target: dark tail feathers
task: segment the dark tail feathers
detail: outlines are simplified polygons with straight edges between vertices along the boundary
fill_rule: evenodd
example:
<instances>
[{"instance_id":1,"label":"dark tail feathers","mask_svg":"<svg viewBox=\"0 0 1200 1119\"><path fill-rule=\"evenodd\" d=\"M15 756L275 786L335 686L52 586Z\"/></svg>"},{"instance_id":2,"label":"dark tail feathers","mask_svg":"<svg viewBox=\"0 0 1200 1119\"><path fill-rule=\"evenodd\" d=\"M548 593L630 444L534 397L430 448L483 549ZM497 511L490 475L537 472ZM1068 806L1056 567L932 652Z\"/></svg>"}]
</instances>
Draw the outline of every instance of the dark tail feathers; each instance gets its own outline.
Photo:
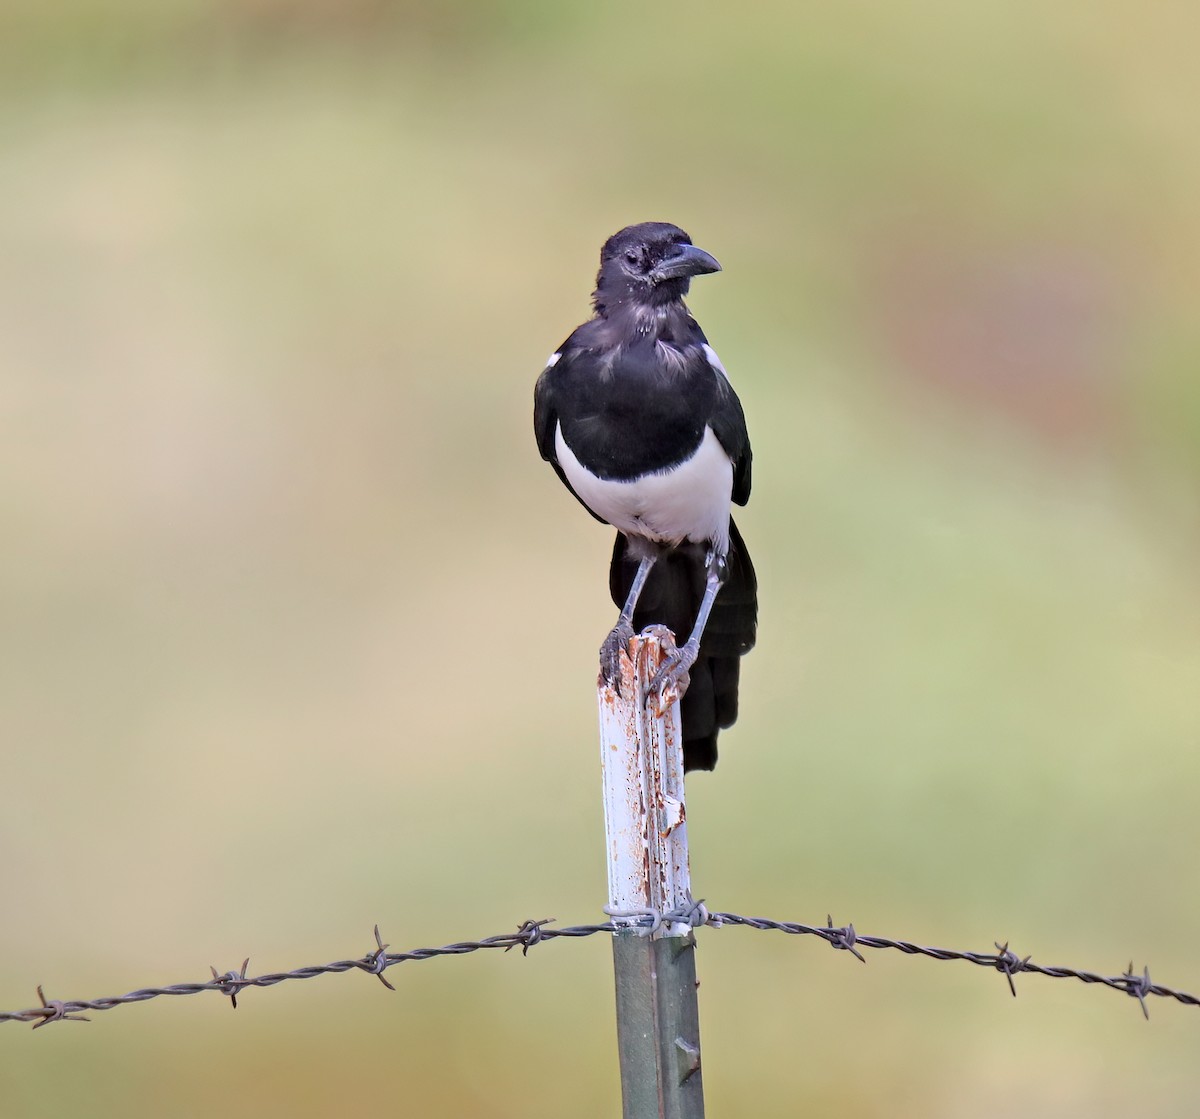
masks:
<instances>
[{"instance_id":1,"label":"dark tail feathers","mask_svg":"<svg viewBox=\"0 0 1200 1119\"><path fill-rule=\"evenodd\" d=\"M731 521L727 579L716 599L702 640L699 659L691 671L691 683L681 702L685 770L715 768L718 731L733 724L737 717L740 658L755 644L757 612L757 584L753 565L736 525ZM666 625L682 644L691 632L706 584L705 550L702 545L685 544L664 554L653 567L634 614L633 627L637 633L654 623ZM623 606L639 562L629 555L626 536L617 534L610 571L610 590L615 605Z\"/></svg>"}]
</instances>

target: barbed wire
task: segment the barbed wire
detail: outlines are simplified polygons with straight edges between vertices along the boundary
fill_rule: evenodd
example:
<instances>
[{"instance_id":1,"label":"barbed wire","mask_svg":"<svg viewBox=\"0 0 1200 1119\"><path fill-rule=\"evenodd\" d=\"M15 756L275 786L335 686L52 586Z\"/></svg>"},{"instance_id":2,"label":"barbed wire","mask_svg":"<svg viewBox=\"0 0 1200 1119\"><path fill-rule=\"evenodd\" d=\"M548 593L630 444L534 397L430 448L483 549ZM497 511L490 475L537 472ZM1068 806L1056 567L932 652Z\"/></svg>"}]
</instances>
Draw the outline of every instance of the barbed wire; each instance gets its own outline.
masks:
<instances>
[{"instance_id":1,"label":"barbed wire","mask_svg":"<svg viewBox=\"0 0 1200 1119\"><path fill-rule=\"evenodd\" d=\"M836 949L846 951L865 964L861 949L890 949L939 961L961 961L997 971L1005 976L1012 995L1016 995L1015 975L1028 974L1074 979L1111 988L1136 999L1148 1020L1147 995L1168 998L1189 1006L1200 1006L1199 997L1151 981L1148 966L1138 975L1131 961L1126 971L1113 977L1075 968L1039 965L1030 956L1020 957L1006 943L995 942L995 952L973 952L923 946L909 941L859 934L853 924L835 927L830 915L824 927L710 910L701 900L665 912L649 908L626 910L604 909L612 919L601 923L556 927L553 918L524 921L515 931L436 947L391 952L375 925L375 948L361 957L256 976L248 976L249 958L238 969L220 973L212 966L212 980L138 989L124 995L86 1000L46 999L41 984L36 988L41 1006L0 1014L0 1021L32 1022L34 1029L58 1021L91 1021L81 1012L106 1010L165 996L182 996L214 991L228 997L236 1010L238 994L249 988L268 988L283 982L357 970L373 975L388 989L396 990L383 973L399 963L470 954L481 950L521 948L523 955L536 946L560 938L574 939L631 930L648 937L660 932L665 924L679 932L679 926L739 927L818 937Z\"/></svg>"}]
</instances>

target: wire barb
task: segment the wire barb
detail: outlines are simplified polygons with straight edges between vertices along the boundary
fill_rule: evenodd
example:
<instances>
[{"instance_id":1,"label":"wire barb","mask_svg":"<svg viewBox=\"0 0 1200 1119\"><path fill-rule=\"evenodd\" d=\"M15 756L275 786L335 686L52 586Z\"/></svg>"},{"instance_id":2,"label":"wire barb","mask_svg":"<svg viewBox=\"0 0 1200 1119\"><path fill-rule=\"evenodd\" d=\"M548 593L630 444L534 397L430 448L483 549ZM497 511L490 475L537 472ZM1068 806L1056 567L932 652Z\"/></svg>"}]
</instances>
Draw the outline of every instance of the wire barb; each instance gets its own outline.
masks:
<instances>
[{"instance_id":1,"label":"wire barb","mask_svg":"<svg viewBox=\"0 0 1200 1119\"><path fill-rule=\"evenodd\" d=\"M217 972L214 966L210 966L214 982L212 989L218 990L230 998L232 1008L236 1010L237 1006L237 995L241 988L247 984L247 972L249 961L248 956L244 961L240 971L230 971L222 974Z\"/></svg>"},{"instance_id":2,"label":"wire barb","mask_svg":"<svg viewBox=\"0 0 1200 1119\"><path fill-rule=\"evenodd\" d=\"M548 918L539 920L525 920L513 936L513 942L505 948L505 953L520 944L523 956L527 956L529 948L533 947L542 942L543 937L542 928L553 922L555 918Z\"/></svg>"},{"instance_id":3,"label":"wire barb","mask_svg":"<svg viewBox=\"0 0 1200 1119\"><path fill-rule=\"evenodd\" d=\"M711 916L703 899L693 900L689 896L688 900L679 906L663 915L663 919L671 923L687 924L693 928L702 927L710 922Z\"/></svg>"},{"instance_id":4,"label":"wire barb","mask_svg":"<svg viewBox=\"0 0 1200 1119\"><path fill-rule=\"evenodd\" d=\"M382 941L378 922L374 927L374 936L377 946L376 950L368 953L363 959L360 965L364 970L378 978L387 989L395 991L395 987L384 977L383 972L391 963L387 955L387 949L391 946Z\"/></svg>"},{"instance_id":5,"label":"wire barb","mask_svg":"<svg viewBox=\"0 0 1200 1119\"><path fill-rule=\"evenodd\" d=\"M1149 1020L1149 1013L1145 998L1147 994L1153 992L1148 965L1144 967L1143 973L1140 977L1134 973L1132 960L1128 968L1121 977L1127 982L1127 991L1129 995L1138 999L1145 1019Z\"/></svg>"},{"instance_id":6,"label":"wire barb","mask_svg":"<svg viewBox=\"0 0 1200 1119\"><path fill-rule=\"evenodd\" d=\"M1019 958L1010 949L1007 941L1002 945L997 941L995 945L998 955L994 966L1005 975L1012 995L1015 999L1017 993L1015 988L1014 975L1026 969L1032 957Z\"/></svg>"},{"instance_id":7,"label":"wire barb","mask_svg":"<svg viewBox=\"0 0 1200 1119\"><path fill-rule=\"evenodd\" d=\"M52 1012L42 1016L39 1020L34 1022L32 1028L37 1029L52 1022L61 1021L79 1021L88 1022L92 1019L80 1014L68 1012L67 1004L60 1000L46 1000L42 985L37 985L37 991L42 1007Z\"/></svg>"},{"instance_id":8,"label":"wire barb","mask_svg":"<svg viewBox=\"0 0 1200 1119\"><path fill-rule=\"evenodd\" d=\"M833 927L832 915L827 915L826 938L833 948L849 951L861 962L865 964L866 960L855 946L858 938L853 922L844 927Z\"/></svg>"}]
</instances>

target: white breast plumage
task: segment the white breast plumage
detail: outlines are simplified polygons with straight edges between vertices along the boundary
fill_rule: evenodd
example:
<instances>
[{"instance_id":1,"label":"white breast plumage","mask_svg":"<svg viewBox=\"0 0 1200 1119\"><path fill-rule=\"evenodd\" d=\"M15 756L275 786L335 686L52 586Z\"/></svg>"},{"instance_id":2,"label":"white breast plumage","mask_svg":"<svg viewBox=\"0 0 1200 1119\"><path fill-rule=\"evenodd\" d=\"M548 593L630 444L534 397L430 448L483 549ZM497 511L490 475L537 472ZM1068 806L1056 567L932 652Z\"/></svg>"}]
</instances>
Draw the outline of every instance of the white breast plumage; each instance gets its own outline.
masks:
<instances>
[{"instance_id":1,"label":"white breast plumage","mask_svg":"<svg viewBox=\"0 0 1200 1119\"><path fill-rule=\"evenodd\" d=\"M622 532L672 545L688 541L711 544L721 554L727 549L733 473L732 462L710 427L706 427L700 446L689 459L669 469L628 481L615 481L599 478L582 465L568 446L558 425L554 434L557 460L573 489L591 510Z\"/></svg>"}]
</instances>

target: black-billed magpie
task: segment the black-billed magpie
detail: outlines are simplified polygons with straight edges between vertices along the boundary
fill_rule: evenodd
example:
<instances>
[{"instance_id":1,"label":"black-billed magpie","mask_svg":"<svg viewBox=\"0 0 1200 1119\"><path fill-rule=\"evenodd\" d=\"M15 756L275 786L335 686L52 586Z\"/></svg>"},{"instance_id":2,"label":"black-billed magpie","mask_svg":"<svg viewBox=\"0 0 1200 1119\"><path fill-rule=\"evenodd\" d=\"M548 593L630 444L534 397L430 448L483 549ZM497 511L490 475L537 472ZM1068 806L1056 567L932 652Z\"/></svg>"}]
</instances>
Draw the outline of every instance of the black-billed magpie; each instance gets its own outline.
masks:
<instances>
[{"instance_id":1,"label":"black-billed magpie","mask_svg":"<svg viewBox=\"0 0 1200 1119\"><path fill-rule=\"evenodd\" d=\"M591 320L578 327L550 358L535 387L534 421L538 448L569 490L597 519L618 529L610 569L610 593L622 613L600 649L601 676L612 685L620 682L620 654L634 634L655 623L689 638L668 656L650 688L660 704L669 687L680 692L685 770L715 768L717 731L731 725L737 717L739 658L754 645L757 615L756 578L748 552L730 515L731 501L745 506L751 488L751 450L743 411L722 364L683 302L693 276L720 271L719 263L672 223L648 222L623 228L603 245Z\"/></svg>"}]
</instances>

